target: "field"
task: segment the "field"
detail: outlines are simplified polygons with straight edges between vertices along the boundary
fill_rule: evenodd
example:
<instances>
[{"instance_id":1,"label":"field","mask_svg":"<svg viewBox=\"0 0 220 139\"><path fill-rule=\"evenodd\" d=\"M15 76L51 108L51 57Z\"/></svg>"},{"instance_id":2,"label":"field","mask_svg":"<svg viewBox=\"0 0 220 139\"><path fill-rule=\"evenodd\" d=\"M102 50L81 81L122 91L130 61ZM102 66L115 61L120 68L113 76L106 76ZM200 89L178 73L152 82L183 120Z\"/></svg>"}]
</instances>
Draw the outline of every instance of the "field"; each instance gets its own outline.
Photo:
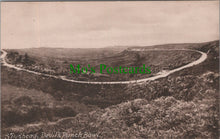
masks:
<instances>
[{"instance_id":1,"label":"field","mask_svg":"<svg viewBox=\"0 0 220 139\"><path fill-rule=\"evenodd\" d=\"M219 108L218 104L219 82L219 41L212 41L212 42L193 44L172 44L148 47L143 47L146 49L158 48L165 49L179 49L181 48L198 50L208 54L208 58L201 64L174 73L167 77L153 81L149 81L141 84L116 84L112 85L108 84L97 85L72 83L48 77L36 75L22 71L17 71L4 66L1 67L2 89L2 136L12 132L18 135L22 133L39 135L43 132L64 132L72 133L85 132L96 133L102 138L218 138L218 134ZM87 49L88 56L85 51L80 51L59 49L52 50L50 47L42 53L41 47L35 51L29 49L13 50L7 50L8 54L18 52L12 57L7 57L9 62L20 65L27 55L31 66L42 65L42 69L46 68L54 71L53 75L64 75L68 76L69 64L77 64L81 62L85 64L98 65L105 62L112 66L121 65L145 64L151 66L153 71L152 76L162 70L168 70L176 68L196 60L201 55L196 53L179 51L171 52L160 51L161 52L130 52L123 49L108 51L102 56L103 51L96 51L97 53L93 55ZM134 77L122 77L122 74L117 77L112 77L105 80L109 81L116 80L127 80L140 78L138 76ZM30 65L23 65L24 68L30 68ZM74 52L79 54L75 56L71 56ZM105 79L99 78L97 80L103 81ZM21 59L16 62L21 54ZM86 54L86 58L81 56ZM142 62L137 64L137 60ZM89 76L88 79L93 81ZM64 57L61 56L65 53ZM80 79L72 77L74 79Z\"/></svg>"}]
</instances>

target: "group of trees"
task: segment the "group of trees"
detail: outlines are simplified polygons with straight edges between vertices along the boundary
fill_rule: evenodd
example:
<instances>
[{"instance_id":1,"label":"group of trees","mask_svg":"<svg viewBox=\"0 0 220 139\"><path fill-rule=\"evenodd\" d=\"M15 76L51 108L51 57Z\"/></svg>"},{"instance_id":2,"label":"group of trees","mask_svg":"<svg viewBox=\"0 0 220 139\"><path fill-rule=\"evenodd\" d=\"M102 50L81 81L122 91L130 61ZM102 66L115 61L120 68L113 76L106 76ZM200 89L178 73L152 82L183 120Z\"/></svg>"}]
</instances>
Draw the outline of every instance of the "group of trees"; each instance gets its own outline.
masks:
<instances>
[{"instance_id":1,"label":"group of trees","mask_svg":"<svg viewBox=\"0 0 220 139\"><path fill-rule=\"evenodd\" d=\"M8 61L13 64L21 64L25 66L30 66L34 64L35 64L35 62L32 57L31 59L26 52L24 55L20 55L18 52L12 52L14 51L10 52L9 52L7 56Z\"/></svg>"}]
</instances>

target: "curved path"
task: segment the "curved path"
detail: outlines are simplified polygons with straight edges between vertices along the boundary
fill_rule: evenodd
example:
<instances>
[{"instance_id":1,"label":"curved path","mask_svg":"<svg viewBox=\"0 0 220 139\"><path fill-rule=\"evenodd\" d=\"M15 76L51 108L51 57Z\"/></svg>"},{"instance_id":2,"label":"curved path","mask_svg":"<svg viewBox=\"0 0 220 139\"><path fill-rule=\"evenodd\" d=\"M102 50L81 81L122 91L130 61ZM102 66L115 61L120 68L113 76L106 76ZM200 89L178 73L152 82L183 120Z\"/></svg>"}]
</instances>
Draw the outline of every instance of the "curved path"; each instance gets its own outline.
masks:
<instances>
[{"instance_id":1,"label":"curved path","mask_svg":"<svg viewBox=\"0 0 220 139\"><path fill-rule=\"evenodd\" d=\"M143 79L134 80L128 81L120 81L104 82L100 82L80 81L68 79L64 76L58 76L41 73L37 72L22 68L14 66L15 65L10 64L5 61L5 58L7 54L7 52L3 50L0 50L4 53L1 56L2 61L3 65L8 67L11 68L18 70L24 71L38 75L41 75L54 78L59 79L66 81L75 83L90 84L122 84L139 83L149 81L151 81L162 78L166 77L171 74L178 71L182 70L186 68L191 67L195 65L197 65L201 63L207 59L207 54L203 52L195 50L187 49L151 49L145 50L147 49L138 48L140 49L131 49L128 51L162 51L160 50L169 51L174 51L178 50L187 51L197 52L201 54L201 57L195 61L192 62L188 64L178 68L168 71L161 73L163 74L155 75L155 76Z\"/></svg>"}]
</instances>

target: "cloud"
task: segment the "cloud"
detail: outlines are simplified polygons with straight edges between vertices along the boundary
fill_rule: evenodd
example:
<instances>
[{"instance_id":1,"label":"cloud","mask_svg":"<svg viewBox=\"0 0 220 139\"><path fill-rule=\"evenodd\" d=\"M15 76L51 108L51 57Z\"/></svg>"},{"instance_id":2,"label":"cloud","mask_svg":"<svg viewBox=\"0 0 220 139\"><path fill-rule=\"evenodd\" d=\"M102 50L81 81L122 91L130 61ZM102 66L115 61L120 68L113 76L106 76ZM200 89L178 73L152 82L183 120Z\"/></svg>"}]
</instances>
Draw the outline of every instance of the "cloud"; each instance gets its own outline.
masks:
<instances>
[{"instance_id":1,"label":"cloud","mask_svg":"<svg viewBox=\"0 0 220 139\"><path fill-rule=\"evenodd\" d=\"M2 48L20 48L39 47L43 46L50 47L104 47L114 45L150 45L167 43L203 42L218 39L219 35L218 31L219 21L219 1L213 1L157 1L155 2L143 1L137 2L30 2L17 3L15 2L5 2L1 4L2 15Z\"/></svg>"}]
</instances>

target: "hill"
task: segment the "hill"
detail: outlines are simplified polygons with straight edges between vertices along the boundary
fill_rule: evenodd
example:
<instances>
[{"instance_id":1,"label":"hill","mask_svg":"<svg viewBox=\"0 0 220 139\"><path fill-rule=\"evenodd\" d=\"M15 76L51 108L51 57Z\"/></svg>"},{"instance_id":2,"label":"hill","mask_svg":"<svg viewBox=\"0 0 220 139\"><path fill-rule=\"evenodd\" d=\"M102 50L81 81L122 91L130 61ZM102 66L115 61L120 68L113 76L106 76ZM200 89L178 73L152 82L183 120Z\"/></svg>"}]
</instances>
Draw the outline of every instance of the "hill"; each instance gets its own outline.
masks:
<instances>
[{"instance_id":1,"label":"hill","mask_svg":"<svg viewBox=\"0 0 220 139\"><path fill-rule=\"evenodd\" d=\"M34 75L21 71L16 71L3 66L1 74L2 80L2 85L13 89L7 97L2 98L5 106L9 106L16 109L15 104L20 104L20 100L26 100L29 105L30 99L27 98L19 99L13 98L16 88L21 89L21 92L39 92L43 95L44 93L49 95L51 100L56 101L61 104L63 102L72 106L71 101L76 102L82 106L89 106L93 109L85 108L86 113L76 112L71 116L67 115L60 117L55 115L59 120L38 120L20 125L3 125L3 135L12 132L18 135L22 133L29 134L38 134L52 132L61 132L76 133L83 132L98 134L100 138L218 138L219 105L218 104L219 82L219 41L197 44L184 44L184 47L199 50L208 54L208 58L202 63L175 73L167 77L153 81L146 82L141 84L117 85L90 85L70 83L47 77ZM3 122L7 123L7 118L2 118ZM13 113L12 116L21 116L17 113ZM179 46L172 46L183 48L183 44ZM18 117L18 121L24 117ZM9 103L12 99L14 104ZM25 93L20 96L28 95ZM61 110L62 114L66 111ZM5 112L1 113L4 117ZM33 99L30 94L29 98ZM36 117L42 117L40 115Z\"/></svg>"}]
</instances>

